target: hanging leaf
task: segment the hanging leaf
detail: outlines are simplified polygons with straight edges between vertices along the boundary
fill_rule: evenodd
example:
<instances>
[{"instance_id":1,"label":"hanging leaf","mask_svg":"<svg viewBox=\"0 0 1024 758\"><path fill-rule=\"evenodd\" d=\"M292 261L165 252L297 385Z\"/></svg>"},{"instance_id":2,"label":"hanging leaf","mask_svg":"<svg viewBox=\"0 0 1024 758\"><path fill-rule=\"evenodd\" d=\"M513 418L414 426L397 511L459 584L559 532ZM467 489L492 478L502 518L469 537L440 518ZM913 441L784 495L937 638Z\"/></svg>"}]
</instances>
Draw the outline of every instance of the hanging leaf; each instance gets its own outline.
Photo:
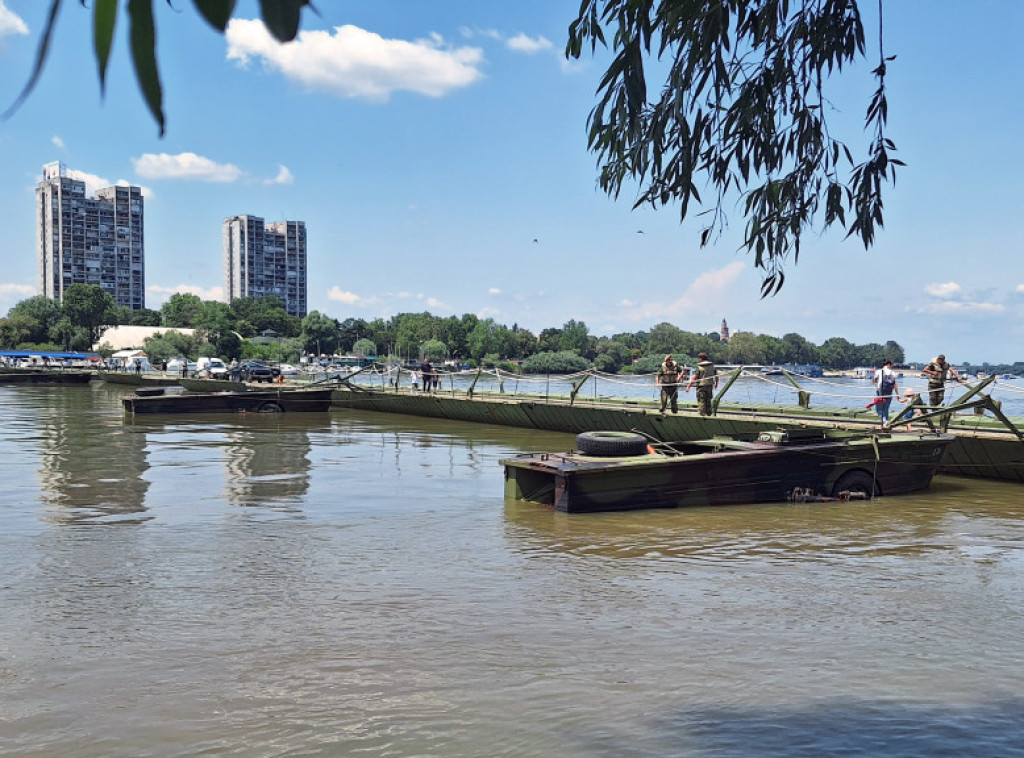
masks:
<instances>
[{"instance_id":1,"label":"hanging leaf","mask_svg":"<svg viewBox=\"0 0 1024 758\"><path fill-rule=\"evenodd\" d=\"M93 41L100 82L101 96L105 94L106 73L112 46L117 14L117 0L94 0L93 25Z\"/></svg>"},{"instance_id":2,"label":"hanging leaf","mask_svg":"<svg viewBox=\"0 0 1024 758\"><path fill-rule=\"evenodd\" d=\"M15 113L25 101L36 85L40 76L48 54L49 47L57 18L60 10L61 0L52 0L45 27L38 46L33 70L27 83L13 104L0 116L0 120L5 120Z\"/></svg>"},{"instance_id":3,"label":"hanging leaf","mask_svg":"<svg viewBox=\"0 0 1024 758\"><path fill-rule=\"evenodd\" d=\"M279 42L285 42L293 40L298 32L302 7L308 4L307 0L260 0L262 18L266 27Z\"/></svg>"},{"instance_id":4,"label":"hanging leaf","mask_svg":"<svg viewBox=\"0 0 1024 758\"><path fill-rule=\"evenodd\" d=\"M151 113L159 126L159 135L163 137L165 130L165 119L162 106L162 89L156 57L156 40L152 4L151 0L129 0L128 7L132 56L137 81Z\"/></svg>"},{"instance_id":5,"label":"hanging leaf","mask_svg":"<svg viewBox=\"0 0 1024 758\"><path fill-rule=\"evenodd\" d=\"M193 0L195 6L201 15L217 30L224 32L233 14L235 4L235 0Z\"/></svg>"}]
</instances>

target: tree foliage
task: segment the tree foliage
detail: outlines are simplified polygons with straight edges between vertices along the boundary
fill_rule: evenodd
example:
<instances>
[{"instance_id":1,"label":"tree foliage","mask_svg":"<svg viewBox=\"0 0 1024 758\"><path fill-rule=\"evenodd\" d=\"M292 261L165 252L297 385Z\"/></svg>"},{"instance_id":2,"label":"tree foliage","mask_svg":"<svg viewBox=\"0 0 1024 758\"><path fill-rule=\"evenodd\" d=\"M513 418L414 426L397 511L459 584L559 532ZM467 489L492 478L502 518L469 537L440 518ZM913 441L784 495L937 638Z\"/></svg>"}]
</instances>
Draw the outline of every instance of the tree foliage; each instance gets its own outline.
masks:
<instances>
[{"instance_id":1,"label":"tree foliage","mask_svg":"<svg viewBox=\"0 0 1024 758\"><path fill-rule=\"evenodd\" d=\"M19 317L18 322L29 331L18 341L43 342L48 338L50 330L61 318L61 308L58 303L44 295L37 295L18 302L9 310L8 319Z\"/></svg>"},{"instance_id":2,"label":"tree foliage","mask_svg":"<svg viewBox=\"0 0 1024 758\"><path fill-rule=\"evenodd\" d=\"M522 371L526 374L566 374L580 372L590 368L590 362L571 351L561 351L557 352L543 352L535 354L524 361L522 365Z\"/></svg>"},{"instance_id":3,"label":"tree foliage","mask_svg":"<svg viewBox=\"0 0 1024 758\"><path fill-rule=\"evenodd\" d=\"M176 328L194 328L197 324L203 305L202 299L196 295L189 293L173 293L160 309L162 326Z\"/></svg>"},{"instance_id":4,"label":"tree foliage","mask_svg":"<svg viewBox=\"0 0 1024 758\"><path fill-rule=\"evenodd\" d=\"M314 309L302 319L300 337L305 351L310 353L321 354L327 353L332 355L338 348L341 336L337 321Z\"/></svg>"},{"instance_id":5,"label":"tree foliage","mask_svg":"<svg viewBox=\"0 0 1024 758\"><path fill-rule=\"evenodd\" d=\"M364 337L355 342L352 349L355 355L364 356L377 356L377 349L375 343L369 339Z\"/></svg>"},{"instance_id":6,"label":"tree foliage","mask_svg":"<svg viewBox=\"0 0 1024 758\"><path fill-rule=\"evenodd\" d=\"M820 220L824 229L836 223L870 247L877 227L882 227L882 184L895 179L895 145L884 135L887 116L885 78L888 59L882 50L881 16L875 76L878 86L866 110L865 127L872 135L867 155L857 164L847 146L836 138L826 86L829 76L867 55L864 30L857 0L583 0L578 17L570 25L566 56L579 58L585 46L610 45L615 55L599 84L597 103L589 117L589 146L598 158L600 187L617 198L626 182L637 182L639 195L633 207L678 204L681 221L696 206L707 206L699 243L706 246L727 224L724 205L739 194L746 223L743 245L763 272L762 296L776 293L784 282L784 262L798 259L802 235ZM653 56L667 72L656 97L649 101L648 67Z\"/></svg>"},{"instance_id":7,"label":"tree foliage","mask_svg":"<svg viewBox=\"0 0 1024 758\"><path fill-rule=\"evenodd\" d=\"M61 303L62 313L69 318L72 324L88 329L90 345L98 340L100 329L104 326L117 325L118 321L117 305L112 295L98 285L75 283L65 289Z\"/></svg>"}]
</instances>

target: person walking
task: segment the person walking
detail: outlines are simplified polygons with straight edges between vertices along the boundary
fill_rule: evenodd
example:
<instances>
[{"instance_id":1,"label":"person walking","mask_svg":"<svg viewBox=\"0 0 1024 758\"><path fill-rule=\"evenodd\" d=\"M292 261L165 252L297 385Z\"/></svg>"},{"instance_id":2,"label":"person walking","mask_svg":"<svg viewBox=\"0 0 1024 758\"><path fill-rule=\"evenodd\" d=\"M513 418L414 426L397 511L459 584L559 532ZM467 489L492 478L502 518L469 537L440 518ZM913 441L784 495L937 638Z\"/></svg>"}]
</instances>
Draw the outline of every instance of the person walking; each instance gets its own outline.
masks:
<instances>
[{"instance_id":1,"label":"person walking","mask_svg":"<svg viewBox=\"0 0 1024 758\"><path fill-rule=\"evenodd\" d=\"M889 409L893 398L897 396L899 392L897 385L897 377L892 368L891 360L885 359L881 368L875 374L874 380L877 398L875 408L883 426L889 426Z\"/></svg>"},{"instance_id":2,"label":"person walking","mask_svg":"<svg viewBox=\"0 0 1024 758\"><path fill-rule=\"evenodd\" d=\"M943 404L947 375L951 375L958 383L963 381L952 367L947 363L944 355L940 354L923 369L923 373L928 377L928 388L931 406L937 407Z\"/></svg>"},{"instance_id":3,"label":"person walking","mask_svg":"<svg viewBox=\"0 0 1024 758\"><path fill-rule=\"evenodd\" d=\"M717 371L714 365L710 360L708 354L701 352L698 356L698 363L696 369L687 383L686 389L687 393L693 385L697 385L697 402L699 416L710 416L712 412L711 408L713 391L718 385Z\"/></svg>"},{"instance_id":4,"label":"person walking","mask_svg":"<svg viewBox=\"0 0 1024 758\"><path fill-rule=\"evenodd\" d=\"M680 374L680 367L672 358L671 354L667 354L656 375L656 386L660 388L660 412L665 415L666 407L670 405L672 414L677 414L678 399L677 397Z\"/></svg>"},{"instance_id":5,"label":"person walking","mask_svg":"<svg viewBox=\"0 0 1024 758\"><path fill-rule=\"evenodd\" d=\"M432 385L432 366L428 359L424 358L421 364L420 369L423 392L429 392Z\"/></svg>"}]
</instances>

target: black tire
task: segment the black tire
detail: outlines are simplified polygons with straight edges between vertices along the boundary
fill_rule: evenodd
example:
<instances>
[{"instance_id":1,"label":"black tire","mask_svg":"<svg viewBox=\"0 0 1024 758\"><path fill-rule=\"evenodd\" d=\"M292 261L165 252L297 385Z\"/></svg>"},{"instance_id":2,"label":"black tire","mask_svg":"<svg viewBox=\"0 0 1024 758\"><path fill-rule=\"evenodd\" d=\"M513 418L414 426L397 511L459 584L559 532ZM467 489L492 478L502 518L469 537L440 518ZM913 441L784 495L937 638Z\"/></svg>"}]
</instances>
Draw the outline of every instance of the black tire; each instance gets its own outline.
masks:
<instances>
[{"instance_id":1,"label":"black tire","mask_svg":"<svg viewBox=\"0 0 1024 758\"><path fill-rule=\"evenodd\" d=\"M260 405L257 412L264 413L279 413L284 411L283 407L275 401L268 401Z\"/></svg>"},{"instance_id":2,"label":"black tire","mask_svg":"<svg viewBox=\"0 0 1024 758\"><path fill-rule=\"evenodd\" d=\"M595 456L632 456L646 454L648 441L642 435L626 432L602 431L579 433L576 438L577 449L584 454Z\"/></svg>"},{"instance_id":3,"label":"black tire","mask_svg":"<svg viewBox=\"0 0 1024 758\"><path fill-rule=\"evenodd\" d=\"M833 496L839 497L841 492L849 492L855 496L859 495L865 498L870 498L881 494L877 484L869 473L861 470L855 470L843 474L837 481L833 491Z\"/></svg>"}]
</instances>

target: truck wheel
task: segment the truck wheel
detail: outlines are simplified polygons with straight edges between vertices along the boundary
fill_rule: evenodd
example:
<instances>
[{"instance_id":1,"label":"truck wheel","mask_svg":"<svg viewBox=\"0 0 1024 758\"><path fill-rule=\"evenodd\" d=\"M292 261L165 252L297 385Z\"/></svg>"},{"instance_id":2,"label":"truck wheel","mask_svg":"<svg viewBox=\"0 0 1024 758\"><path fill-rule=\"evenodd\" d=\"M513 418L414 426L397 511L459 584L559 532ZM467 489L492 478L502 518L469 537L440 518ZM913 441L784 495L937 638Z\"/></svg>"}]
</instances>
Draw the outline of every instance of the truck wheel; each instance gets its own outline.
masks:
<instances>
[{"instance_id":1,"label":"truck wheel","mask_svg":"<svg viewBox=\"0 0 1024 758\"><path fill-rule=\"evenodd\" d=\"M642 435L626 432L604 431L596 431L594 432L584 432L577 435L576 440L577 449L584 454L595 456L620 457L647 454L647 440Z\"/></svg>"},{"instance_id":2,"label":"truck wheel","mask_svg":"<svg viewBox=\"0 0 1024 758\"><path fill-rule=\"evenodd\" d=\"M268 401L259 406L258 412L263 413L279 413L284 411L281 405L276 402Z\"/></svg>"},{"instance_id":3,"label":"truck wheel","mask_svg":"<svg viewBox=\"0 0 1024 758\"><path fill-rule=\"evenodd\" d=\"M877 485L870 474L859 470L846 472L838 479L832 494L837 497L844 491L850 492L852 496L868 499L881 494Z\"/></svg>"}]
</instances>

